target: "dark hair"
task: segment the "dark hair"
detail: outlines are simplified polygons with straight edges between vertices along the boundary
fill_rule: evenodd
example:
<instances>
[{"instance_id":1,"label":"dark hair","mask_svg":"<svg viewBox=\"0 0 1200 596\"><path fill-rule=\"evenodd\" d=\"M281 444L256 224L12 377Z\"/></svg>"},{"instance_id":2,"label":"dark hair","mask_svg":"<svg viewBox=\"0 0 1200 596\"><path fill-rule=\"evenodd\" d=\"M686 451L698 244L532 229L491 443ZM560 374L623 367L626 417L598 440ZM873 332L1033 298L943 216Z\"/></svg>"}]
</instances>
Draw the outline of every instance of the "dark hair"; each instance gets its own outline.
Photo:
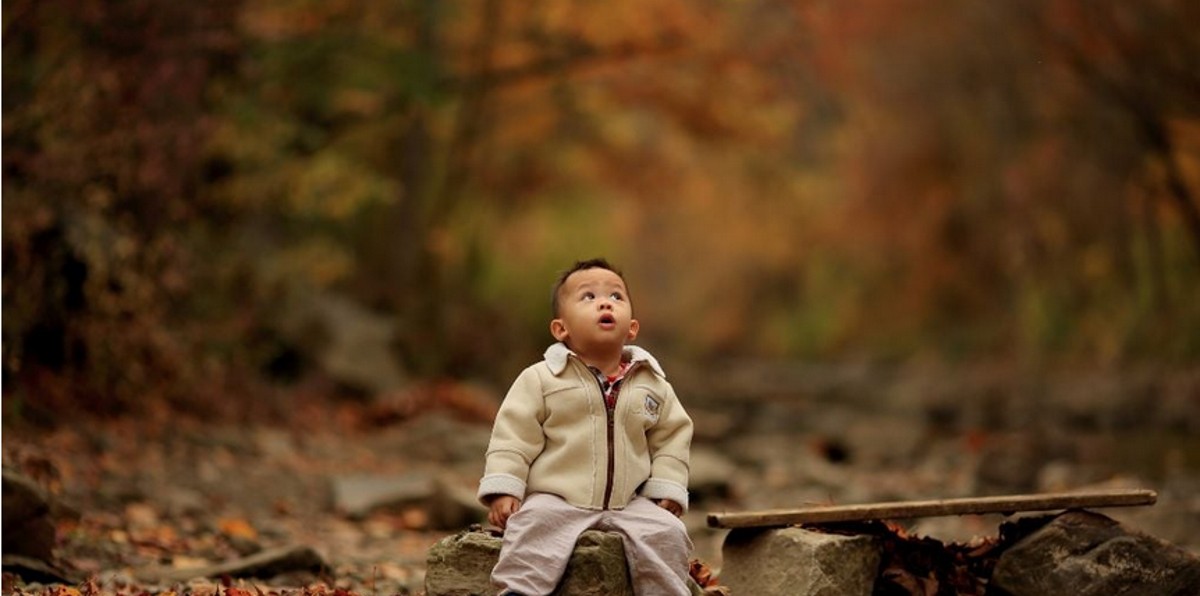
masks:
<instances>
[{"instance_id":1,"label":"dark hair","mask_svg":"<svg viewBox=\"0 0 1200 596\"><path fill-rule=\"evenodd\" d=\"M613 272L625 282L623 273L603 258L594 258L589 260L578 261L570 268L563 272L558 279L553 287L551 304L553 317L557 318L559 315L559 295L562 287L570 276L575 273L581 271L595 268L604 269Z\"/></svg>"}]
</instances>

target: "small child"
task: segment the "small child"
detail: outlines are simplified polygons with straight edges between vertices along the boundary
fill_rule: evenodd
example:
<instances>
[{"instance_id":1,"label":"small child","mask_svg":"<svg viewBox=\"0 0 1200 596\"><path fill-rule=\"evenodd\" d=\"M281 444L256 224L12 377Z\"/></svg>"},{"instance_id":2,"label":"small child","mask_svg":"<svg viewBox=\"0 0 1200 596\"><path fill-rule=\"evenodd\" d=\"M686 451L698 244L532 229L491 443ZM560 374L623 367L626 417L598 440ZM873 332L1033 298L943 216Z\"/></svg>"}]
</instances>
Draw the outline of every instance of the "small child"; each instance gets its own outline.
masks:
<instances>
[{"instance_id":1,"label":"small child","mask_svg":"<svg viewBox=\"0 0 1200 596\"><path fill-rule=\"evenodd\" d=\"M500 558L491 575L503 595L537 596L550 594L560 581L579 535L588 528L620 533L637 596L690 595L687 581L692 543L679 516L686 510L692 422L657 362L646 350L627 344L636 338L639 328L622 274L602 258L577 263L560 277L553 291L551 333L557 342L546 350L542 361L522 371L505 397L495 420L478 496L489 509L489 522L505 530Z\"/></svg>"}]
</instances>

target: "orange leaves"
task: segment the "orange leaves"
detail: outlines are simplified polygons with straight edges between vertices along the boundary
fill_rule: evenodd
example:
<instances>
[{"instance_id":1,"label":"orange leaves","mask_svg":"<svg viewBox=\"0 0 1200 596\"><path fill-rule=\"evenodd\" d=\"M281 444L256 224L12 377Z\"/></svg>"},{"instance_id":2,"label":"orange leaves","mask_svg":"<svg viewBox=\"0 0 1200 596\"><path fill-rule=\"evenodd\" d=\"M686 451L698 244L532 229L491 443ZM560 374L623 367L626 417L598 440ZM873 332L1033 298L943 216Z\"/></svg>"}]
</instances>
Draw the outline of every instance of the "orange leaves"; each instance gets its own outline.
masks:
<instances>
[{"instance_id":1,"label":"orange leaves","mask_svg":"<svg viewBox=\"0 0 1200 596\"><path fill-rule=\"evenodd\" d=\"M986 591L986 587L996 560L1003 548L1002 538L977 538L966 544L953 543L947 544L933 538L911 535L899 524L889 521L870 521L833 524L805 527L812 530L842 533L873 535L881 540L883 557L876 591L883 587L885 592L906 594L910 596L934 596L947 593L965 596L982 596Z\"/></svg>"},{"instance_id":2,"label":"orange leaves","mask_svg":"<svg viewBox=\"0 0 1200 596\"><path fill-rule=\"evenodd\" d=\"M54 586L46 589L45 596L83 596L80 590L71 587L61 586Z\"/></svg>"},{"instance_id":3,"label":"orange leaves","mask_svg":"<svg viewBox=\"0 0 1200 596\"><path fill-rule=\"evenodd\" d=\"M242 518L223 518L218 521L219 532L229 537L250 540L256 540L258 537L258 533L252 525L246 520Z\"/></svg>"},{"instance_id":4,"label":"orange leaves","mask_svg":"<svg viewBox=\"0 0 1200 596\"><path fill-rule=\"evenodd\" d=\"M718 584L718 578L714 577L711 569L699 559L691 559L689 566L689 573L692 578L702 588Z\"/></svg>"},{"instance_id":5,"label":"orange leaves","mask_svg":"<svg viewBox=\"0 0 1200 596\"><path fill-rule=\"evenodd\" d=\"M730 596L730 592L728 588L719 584L718 578L712 575L712 571L708 566L698 559L691 559L689 567L689 573L691 577L702 590L703 596Z\"/></svg>"},{"instance_id":6,"label":"orange leaves","mask_svg":"<svg viewBox=\"0 0 1200 596\"><path fill-rule=\"evenodd\" d=\"M198 596L360 596L361 593L341 588L332 588L322 584L317 584L300 588L262 588L256 584L233 586L215 586L193 585L185 589L177 588L151 591L145 588L133 587L102 587L94 580L89 580L77 587L58 585L47 586L37 590L27 590L21 587L12 588L11 593L17 596L98 596L112 594L119 596L180 596L187 594ZM6 583L6 594L10 592Z\"/></svg>"},{"instance_id":7,"label":"orange leaves","mask_svg":"<svg viewBox=\"0 0 1200 596\"><path fill-rule=\"evenodd\" d=\"M282 596L286 594L296 596L357 596L357 593L341 588L330 588L321 583L316 585L297 589L276 590L272 589L265 591L256 585L253 586L253 590L237 587L226 587L220 596Z\"/></svg>"},{"instance_id":8,"label":"orange leaves","mask_svg":"<svg viewBox=\"0 0 1200 596\"><path fill-rule=\"evenodd\" d=\"M398 319L397 354L440 354L421 374L498 374L508 366L490 355L533 353L541 349L543 265L620 247L656 284L644 303L654 334L676 338L699 357L739 352L797 357L906 352L913 346L943 347L954 354L1052 347L1059 329L1095 355L1114 358L1156 324L1175 331L1174 350L1194 354L1195 309L1151 313L1135 301L1156 292L1195 293L1195 270L1174 266L1187 236L1163 190L1195 188L1200 176L1195 129L1195 94L1175 71L1191 71L1193 9L1177 0L1091 6L1085 2L687 2L683 0L523 3L490 0L399 3L358 0L189 3L142 0L94 7L77 23L69 11L20 11L11 37L40 39L15 50L13 84L13 112L6 115L5 288L17 379L42 397L29 405L57 417L73 399L93 409L132 409L168 399L211 407L196 381L250 379L279 355L314 363L308 341L276 336L280 287L336 287ZM1167 118L1166 149L1147 153L1135 131ZM535 285L540 294L515 313L510 302ZM1121 96L1138 97L1138 113L1121 113ZM502 320L488 339L473 331ZM38 364L65 379L43 381ZM408 289L429 279L442 280L418 293ZM504 268L520 274L494 282Z\"/></svg>"}]
</instances>

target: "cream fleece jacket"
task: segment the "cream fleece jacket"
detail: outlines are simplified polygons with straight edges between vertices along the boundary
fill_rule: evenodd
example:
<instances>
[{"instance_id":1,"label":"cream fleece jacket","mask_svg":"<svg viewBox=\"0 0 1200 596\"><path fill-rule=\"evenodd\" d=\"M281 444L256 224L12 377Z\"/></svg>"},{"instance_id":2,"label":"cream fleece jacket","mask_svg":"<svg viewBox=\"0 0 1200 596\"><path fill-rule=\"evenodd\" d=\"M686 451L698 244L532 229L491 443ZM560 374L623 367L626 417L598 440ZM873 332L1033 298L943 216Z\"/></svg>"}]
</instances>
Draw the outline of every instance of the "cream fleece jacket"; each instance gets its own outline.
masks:
<instances>
[{"instance_id":1,"label":"cream fleece jacket","mask_svg":"<svg viewBox=\"0 0 1200 596\"><path fill-rule=\"evenodd\" d=\"M477 497L485 503L496 495L511 495L520 499L535 492L556 494L574 506L590 509L623 509L637 493L652 499L671 499L688 508L687 490L692 422L654 357L640 347L628 346L624 350L632 363L624 379L612 416L611 430L599 383L583 361L560 342L546 350L544 360L525 369L517 378L503 401L495 421Z\"/></svg>"}]
</instances>

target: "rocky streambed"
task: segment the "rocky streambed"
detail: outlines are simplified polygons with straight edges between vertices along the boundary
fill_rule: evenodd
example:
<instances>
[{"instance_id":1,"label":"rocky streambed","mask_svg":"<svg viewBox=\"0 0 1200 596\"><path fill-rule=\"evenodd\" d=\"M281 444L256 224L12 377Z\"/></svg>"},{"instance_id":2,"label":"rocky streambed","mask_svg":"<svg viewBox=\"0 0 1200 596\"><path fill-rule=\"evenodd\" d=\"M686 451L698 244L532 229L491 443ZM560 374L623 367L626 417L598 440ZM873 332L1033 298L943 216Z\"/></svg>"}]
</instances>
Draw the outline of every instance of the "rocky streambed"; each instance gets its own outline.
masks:
<instances>
[{"instance_id":1,"label":"rocky streambed","mask_svg":"<svg viewBox=\"0 0 1200 596\"><path fill-rule=\"evenodd\" d=\"M428 548L481 518L472 498L489 432L484 413L498 401L503 390L475 387L453 399L393 397L371 404L318 400L298 400L290 417L278 421L214 422L163 415L153 419L68 422L51 429L5 428L4 467L29 479L55 501L44 517L55 530L50 556L69 582L92 581L112 592L217 591L230 582L298 589L320 586L353 592L417 594L424 589ZM704 368L670 367L672 378L698 424L693 453L693 508L686 516L700 559L720 574L727 532L706 527L706 512L1053 491L1093 487L1149 488L1158 491L1160 501L1152 507L1103 511L1123 525L1195 554L1200 548L1200 371L1147 369L1120 372L1074 371L1034 374L988 366L948 368L728 362ZM960 544L995 535L1007 518L998 515L926 518L903 523L906 533ZM296 552L307 548L317 557L265 579L220 567L263 554ZM6 561L5 591L51 584L26 583ZM5 553L14 543L5 532Z\"/></svg>"}]
</instances>

